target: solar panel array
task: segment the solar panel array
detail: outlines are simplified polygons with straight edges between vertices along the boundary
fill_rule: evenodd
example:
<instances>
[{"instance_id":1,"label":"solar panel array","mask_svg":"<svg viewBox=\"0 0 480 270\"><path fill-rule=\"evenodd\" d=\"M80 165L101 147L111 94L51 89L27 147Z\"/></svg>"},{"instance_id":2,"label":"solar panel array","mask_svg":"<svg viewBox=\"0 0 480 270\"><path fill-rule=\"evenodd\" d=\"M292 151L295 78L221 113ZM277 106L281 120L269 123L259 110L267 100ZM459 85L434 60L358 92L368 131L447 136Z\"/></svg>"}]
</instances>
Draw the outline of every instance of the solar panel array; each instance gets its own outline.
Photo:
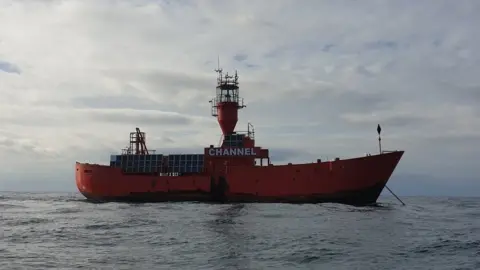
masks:
<instances>
[{"instance_id":1,"label":"solar panel array","mask_svg":"<svg viewBox=\"0 0 480 270\"><path fill-rule=\"evenodd\" d=\"M233 134L229 135L225 135L223 145L229 147L244 147L243 143L244 135L245 134Z\"/></svg>"},{"instance_id":2,"label":"solar panel array","mask_svg":"<svg viewBox=\"0 0 480 270\"><path fill-rule=\"evenodd\" d=\"M112 155L111 157L110 166L120 168L128 173L176 173L193 173L202 171L204 164L204 154L193 154L169 155L155 154L157 155Z\"/></svg>"},{"instance_id":3,"label":"solar panel array","mask_svg":"<svg viewBox=\"0 0 480 270\"><path fill-rule=\"evenodd\" d=\"M182 154L180 155L168 155L168 166L170 172L189 173L194 173L202 171L204 164L204 154Z\"/></svg>"},{"instance_id":4,"label":"solar panel array","mask_svg":"<svg viewBox=\"0 0 480 270\"><path fill-rule=\"evenodd\" d=\"M162 172L163 168L162 169L163 159L164 155L160 154L154 155L115 155L111 156L110 166L122 168L125 172L132 173L149 173Z\"/></svg>"}]
</instances>

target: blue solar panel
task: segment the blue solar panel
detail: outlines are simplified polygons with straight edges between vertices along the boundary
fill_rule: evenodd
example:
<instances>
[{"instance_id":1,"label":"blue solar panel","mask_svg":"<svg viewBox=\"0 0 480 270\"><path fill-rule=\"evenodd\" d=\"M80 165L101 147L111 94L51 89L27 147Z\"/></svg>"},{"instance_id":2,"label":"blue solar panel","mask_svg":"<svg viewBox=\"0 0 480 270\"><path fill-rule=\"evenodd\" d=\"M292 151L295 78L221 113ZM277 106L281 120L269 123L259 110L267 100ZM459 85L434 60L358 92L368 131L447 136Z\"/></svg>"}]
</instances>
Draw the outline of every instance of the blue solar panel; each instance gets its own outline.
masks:
<instances>
[{"instance_id":1,"label":"blue solar panel","mask_svg":"<svg viewBox=\"0 0 480 270\"><path fill-rule=\"evenodd\" d=\"M153 168L159 171L164 171L162 167L164 166L168 167L164 170L171 172L198 172L203 168L204 158L204 154L173 154L169 155L165 155L165 159L163 159L163 155L157 155L153 157L151 162L146 161L144 167Z\"/></svg>"}]
</instances>

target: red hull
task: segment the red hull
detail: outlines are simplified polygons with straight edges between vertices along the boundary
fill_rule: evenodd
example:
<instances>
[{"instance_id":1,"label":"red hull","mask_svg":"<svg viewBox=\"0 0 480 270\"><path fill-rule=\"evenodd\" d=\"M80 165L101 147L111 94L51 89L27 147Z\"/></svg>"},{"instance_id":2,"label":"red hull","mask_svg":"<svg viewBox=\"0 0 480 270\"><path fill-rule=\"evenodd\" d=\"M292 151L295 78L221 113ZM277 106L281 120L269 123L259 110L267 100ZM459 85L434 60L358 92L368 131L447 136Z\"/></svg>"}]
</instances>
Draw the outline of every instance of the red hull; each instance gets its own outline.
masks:
<instances>
[{"instance_id":1,"label":"red hull","mask_svg":"<svg viewBox=\"0 0 480 270\"><path fill-rule=\"evenodd\" d=\"M328 162L286 165L251 166L243 165L225 167L212 173L201 173L192 175L172 176L161 176L126 174L120 169L104 165L96 165L76 162L76 184L79 191L87 198L94 201L124 201L131 202L135 201L148 202L171 201L249 202L301 202L306 203L335 202L356 205L365 205L375 203L396 167L404 152L398 151L382 154Z\"/></svg>"}]
</instances>

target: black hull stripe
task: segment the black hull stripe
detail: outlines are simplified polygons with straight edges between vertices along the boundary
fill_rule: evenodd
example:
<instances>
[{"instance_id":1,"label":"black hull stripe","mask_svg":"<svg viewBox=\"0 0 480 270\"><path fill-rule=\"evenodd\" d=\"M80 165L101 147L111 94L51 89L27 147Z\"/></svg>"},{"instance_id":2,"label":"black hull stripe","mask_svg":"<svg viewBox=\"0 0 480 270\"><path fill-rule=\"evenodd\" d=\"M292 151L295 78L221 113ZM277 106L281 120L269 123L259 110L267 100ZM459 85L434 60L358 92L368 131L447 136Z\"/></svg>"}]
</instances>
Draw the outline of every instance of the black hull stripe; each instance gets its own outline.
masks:
<instances>
[{"instance_id":1,"label":"black hull stripe","mask_svg":"<svg viewBox=\"0 0 480 270\"><path fill-rule=\"evenodd\" d=\"M117 196L113 197L105 196L96 196L83 192L82 193L89 201L96 202L132 202L141 203L164 202L201 202L224 203L339 203L358 206L370 205L375 204L385 185L378 184L364 189L327 194L314 194L303 196L278 196L274 197L260 196L249 194L231 194L221 197L215 196L208 192L192 191L149 192L135 193L131 193L126 196Z\"/></svg>"}]
</instances>

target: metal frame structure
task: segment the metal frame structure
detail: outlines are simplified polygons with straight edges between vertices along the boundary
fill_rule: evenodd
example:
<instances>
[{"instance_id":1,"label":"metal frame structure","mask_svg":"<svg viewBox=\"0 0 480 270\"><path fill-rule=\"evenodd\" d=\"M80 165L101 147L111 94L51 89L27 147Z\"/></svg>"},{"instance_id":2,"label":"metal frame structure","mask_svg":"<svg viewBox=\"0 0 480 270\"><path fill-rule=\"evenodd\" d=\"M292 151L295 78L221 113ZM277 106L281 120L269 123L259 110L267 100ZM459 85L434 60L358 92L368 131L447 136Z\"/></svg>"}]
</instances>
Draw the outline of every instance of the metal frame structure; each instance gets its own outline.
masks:
<instances>
[{"instance_id":1,"label":"metal frame structure","mask_svg":"<svg viewBox=\"0 0 480 270\"><path fill-rule=\"evenodd\" d=\"M129 139L130 144L129 147L122 149L122 155L145 155L154 154L155 150L149 152L146 145L146 137L145 132L141 132L139 128L137 127L135 132L130 132L130 141Z\"/></svg>"},{"instance_id":2,"label":"metal frame structure","mask_svg":"<svg viewBox=\"0 0 480 270\"><path fill-rule=\"evenodd\" d=\"M223 69L219 68L214 71L218 73L216 91L216 95L213 99L208 102L212 104L211 111L211 115L217 118L218 114L218 108L219 104L226 102L231 102L237 104L237 109L241 109L247 107L244 104L244 99L239 97L239 88L238 75L236 70L234 76L228 75L228 71L224 76L223 73Z\"/></svg>"}]
</instances>

